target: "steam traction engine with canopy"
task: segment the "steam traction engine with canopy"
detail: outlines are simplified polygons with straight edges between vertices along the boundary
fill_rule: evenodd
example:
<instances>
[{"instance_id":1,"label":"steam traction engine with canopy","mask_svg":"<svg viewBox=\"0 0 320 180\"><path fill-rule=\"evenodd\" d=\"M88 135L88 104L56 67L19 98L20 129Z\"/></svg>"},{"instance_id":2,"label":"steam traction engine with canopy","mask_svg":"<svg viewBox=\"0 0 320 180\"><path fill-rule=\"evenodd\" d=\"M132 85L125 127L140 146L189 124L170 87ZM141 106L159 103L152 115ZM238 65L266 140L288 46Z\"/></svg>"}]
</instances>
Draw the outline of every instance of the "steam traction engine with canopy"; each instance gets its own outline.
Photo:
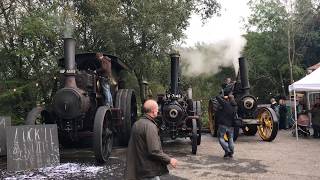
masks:
<instances>
[{"instance_id":1,"label":"steam traction engine with canopy","mask_svg":"<svg viewBox=\"0 0 320 180\"><path fill-rule=\"evenodd\" d=\"M201 118L200 120L201 110L200 101L192 101L192 90L190 87L187 94L182 93L179 87L179 67L180 55L176 53L170 55L171 59L171 82L170 89L165 95L161 94L158 95L159 112L159 116L157 117L157 121L160 128L160 133L161 139L168 137L172 139L190 137L192 144L192 153L196 155L197 149L197 145L200 145L201 141Z\"/></svg>"},{"instance_id":2,"label":"steam traction engine with canopy","mask_svg":"<svg viewBox=\"0 0 320 180\"><path fill-rule=\"evenodd\" d=\"M102 90L99 79L103 78L94 72L102 66L96 58L96 53L75 54L75 41L70 38L64 39L64 49L65 57L59 60L60 74L58 91L54 92L53 100L48 106L44 107L40 106L36 107L29 112L25 123L29 125L40 124L57 124L59 139L62 145L72 142L80 142L84 136L92 136L93 149L97 163L102 163L106 162L112 150L113 142L123 145L127 145L130 135L132 124L136 121L137 113L136 97L133 89L124 89L122 83L118 81L117 84L112 86L111 91L113 95L113 107L105 106ZM111 60L113 74L116 80L120 72L129 69L116 56L108 55Z\"/></svg>"},{"instance_id":3,"label":"steam traction engine with canopy","mask_svg":"<svg viewBox=\"0 0 320 180\"><path fill-rule=\"evenodd\" d=\"M257 130L262 140L270 142L274 140L277 134L278 130L278 119L275 112L272 108L264 107L258 107L256 98L249 93L250 87L248 77L248 72L246 59L242 57L239 60L239 71L236 83L230 83L225 86L222 90L222 94L226 95L233 94L237 103L238 107L237 113L242 122L242 126L241 127L244 135L251 136L255 135ZM219 103L217 101L215 97L209 100L208 112L209 120L209 125L210 131L213 136L217 136L217 131L218 127L214 117L215 113L219 107ZM236 140L239 132L239 128L235 128L234 136L234 140Z\"/></svg>"}]
</instances>

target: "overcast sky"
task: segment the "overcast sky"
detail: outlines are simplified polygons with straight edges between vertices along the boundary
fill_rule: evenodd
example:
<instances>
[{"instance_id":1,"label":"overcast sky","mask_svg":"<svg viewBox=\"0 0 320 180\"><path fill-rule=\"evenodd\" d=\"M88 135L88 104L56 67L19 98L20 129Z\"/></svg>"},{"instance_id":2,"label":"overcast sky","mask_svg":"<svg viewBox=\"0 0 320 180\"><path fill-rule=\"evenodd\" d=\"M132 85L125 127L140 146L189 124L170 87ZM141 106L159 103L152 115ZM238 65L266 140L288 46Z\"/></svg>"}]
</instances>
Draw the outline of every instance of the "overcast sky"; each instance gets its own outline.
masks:
<instances>
[{"instance_id":1,"label":"overcast sky","mask_svg":"<svg viewBox=\"0 0 320 180\"><path fill-rule=\"evenodd\" d=\"M247 5L248 0L220 0L221 6L222 6L221 11L221 17L214 17L209 19L207 23L203 25L199 16L193 15L190 21L190 25L185 32L187 36L184 46L193 46L196 42L213 43L223 40L238 37L242 34L244 34L244 30L242 29L243 25L240 21L244 18L249 17L249 9Z\"/></svg>"}]
</instances>

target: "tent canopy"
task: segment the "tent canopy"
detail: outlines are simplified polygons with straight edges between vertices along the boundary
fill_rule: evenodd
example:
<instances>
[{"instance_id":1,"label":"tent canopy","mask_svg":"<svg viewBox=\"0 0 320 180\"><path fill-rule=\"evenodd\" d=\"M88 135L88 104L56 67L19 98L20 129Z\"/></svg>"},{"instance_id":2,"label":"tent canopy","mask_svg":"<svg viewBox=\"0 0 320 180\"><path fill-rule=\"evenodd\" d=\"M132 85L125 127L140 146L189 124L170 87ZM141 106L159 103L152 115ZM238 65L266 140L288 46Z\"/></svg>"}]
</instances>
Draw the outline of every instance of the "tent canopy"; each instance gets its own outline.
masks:
<instances>
[{"instance_id":1,"label":"tent canopy","mask_svg":"<svg viewBox=\"0 0 320 180\"><path fill-rule=\"evenodd\" d=\"M320 68L318 68L310 74L306 76L298 81L290 85L289 86L289 91L319 91L320 89Z\"/></svg>"},{"instance_id":2,"label":"tent canopy","mask_svg":"<svg viewBox=\"0 0 320 180\"><path fill-rule=\"evenodd\" d=\"M296 97L296 91L305 91L308 93L311 91L319 91L320 89L320 68L318 68L310 74L306 76L298 81L294 83L289 86L289 91L294 93L294 97L295 117L295 121L296 137L298 141L298 130L297 115L297 111L296 106L297 108ZM310 107L310 102L308 99L309 105ZM308 94L307 97L308 98L309 98Z\"/></svg>"}]
</instances>

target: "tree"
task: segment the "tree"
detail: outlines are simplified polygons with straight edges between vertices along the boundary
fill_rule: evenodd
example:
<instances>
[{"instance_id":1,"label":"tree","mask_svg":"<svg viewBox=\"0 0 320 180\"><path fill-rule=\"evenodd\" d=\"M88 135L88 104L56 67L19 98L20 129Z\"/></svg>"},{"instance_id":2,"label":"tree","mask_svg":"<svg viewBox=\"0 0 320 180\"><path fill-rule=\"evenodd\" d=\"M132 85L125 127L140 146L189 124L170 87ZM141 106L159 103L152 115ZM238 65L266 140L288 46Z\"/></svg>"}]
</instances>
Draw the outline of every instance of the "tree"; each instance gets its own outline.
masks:
<instances>
[{"instance_id":1,"label":"tree","mask_svg":"<svg viewBox=\"0 0 320 180\"><path fill-rule=\"evenodd\" d=\"M296 19L296 23L300 24L295 40L296 46L297 56L303 60L303 62L306 66L310 66L319 62L320 51L320 35L319 37L320 29L320 20L319 22L320 14L320 3L316 4L315 1L307 0L300 0L295 3L295 9L294 18Z\"/></svg>"},{"instance_id":2,"label":"tree","mask_svg":"<svg viewBox=\"0 0 320 180\"><path fill-rule=\"evenodd\" d=\"M3 83L4 87L0 93L1 112L10 115L18 119L23 118L30 109L38 102L48 102L50 98L50 90L52 85L47 82L53 78L52 74L56 71L56 56L61 53L60 45L59 30L56 25L56 16L54 11L57 6L55 3L49 3L41 1L27 1L5 0L0 2L0 21L3 22L0 27L0 54L2 58L0 65L0 79Z\"/></svg>"},{"instance_id":3,"label":"tree","mask_svg":"<svg viewBox=\"0 0 320 180\"><path fill-rule=\"evenodd\" d=\"M0 102L12 102L9 106L16 104L15 98L33 105L19 104L19 108L24 111L19 117L25 116L27 111L35 105L36 101L49 102L52 89L51 81L57 71L57 59L62 56L62 42L63 32L67 32L77 40L77 52L101 51L117 55L130 66L139 83L141 98L143 93L142 82L145 78L156 81L162 81L169 63L168 54L174 43L183 38L183 31L186 27L191 13L199 13L205 19L217 13L220 7L216 0L181 0L173 1L169 0L159 1L110 0L68 1L42 1L38 0L32 1L4 0L0 2L0 55L3 59L0 65L0 81L4 83L0 87ZM10 113L6 110L0 107L0 111ZM13 110L11 114L16 114L17 110Z\"/></svg>"},{"instance_id":4,"label":"tree","mask_svg":"<svg viewBox=\"0 0 320 180\"><path fill-rule=\"evenodd\" d=\"M248 33L246 37L248 41L246 46L245 53L251 64L251 77L256 91L259 91L261 95L266 93L279 94L286 94L287 89L287 85L291 84L294 80L299 78L304 74L303 65L303 61L306 56L305 52L308 46L308 42L312 39L315 40L308 34L314 34L307 25L313 18L315 14L314 7L310 0L296 1L293 2L289 1L283 2L279 0L266 0L268 1L257 0L248 2L253 13L252 13L247 24Z\"/></svg>"},{"instance_id":5,"label":"tree","mask_svg":"<svg viewBox=\"0 0 320 180\"><path fill-rule=\"evenodd\" d=\"M218 12L220 5L214 0L197 0L189 1L183 0L173 1L169 0L159 1L143 1L121 0L113 0L107 1L99 0L94 3L80 2L77 5L79 12L80 22L78 34L76 36L80 38L81 45L92 50L106 51L119 56L129 65L137 79L139 86L141 99L143 99L143 80L148 79L157 79L156 76L163 76L163 68L169 65L168 55L174 44L183 38L183 30L187 27L190 16L193 12L202 14L203 19L210 17ZM94 13L86 13L88 11ZM87 37L91 37L89 41Z\"/></svg>"}]
</instances>

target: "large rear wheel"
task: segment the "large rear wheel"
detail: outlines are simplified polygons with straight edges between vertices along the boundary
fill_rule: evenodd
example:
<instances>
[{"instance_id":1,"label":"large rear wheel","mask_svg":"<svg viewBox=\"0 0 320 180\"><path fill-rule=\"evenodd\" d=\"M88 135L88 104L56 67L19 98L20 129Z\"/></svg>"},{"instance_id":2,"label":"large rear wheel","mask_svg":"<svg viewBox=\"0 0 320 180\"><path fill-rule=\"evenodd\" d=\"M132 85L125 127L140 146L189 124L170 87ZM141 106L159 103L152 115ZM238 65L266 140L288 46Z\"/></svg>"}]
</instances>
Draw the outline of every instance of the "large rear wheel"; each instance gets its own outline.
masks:
<instances>
[{"instance_id":1,"label":"large rear wheel","mask_svg":"<svg viewBox=\"0 0 320 180\"><path fill-rule=\"evenodd\" d=\"M96 113L94 121L94 127L93 144L93 148L96 160L99 163L105 163L110 155L112 150L113 142L113 134L111 130L111 122L112 118L111 116L111 112L108 107L104 106L100 106L102 107L99 107Z\"/></svg>"},{"instance_id":2,"label":"large rear wheel","mask_svg":"<svg viewBox=\"0 0 320 180\"><path fill-rule=\"evenodd\" d=\"M117 93L116 98L115 107L121 109L123 118L123 127L120 129L121 131L119 135L119 142L121 146L127 146L127 145L129 141L131 132L131 128L134 122L136 121L137 117L137 103L135 94L133 90L131 89L120 89Z\"/></svg>"},{"instance_id":3,"label":"large rear wheel","mask_svg":"<svg viewBox=\"0 0 320 180\"><path fill-rule=\"evenodd\" d=\"M271 108L261 107L263 108L259 109L258 116L258 121L259 125L257 126L258 128L258 132L261 138L265 141L266 141L270 142L274 140L277 135L278 129L278 120L275 111Z\"/></svg>"}]
</instances>

